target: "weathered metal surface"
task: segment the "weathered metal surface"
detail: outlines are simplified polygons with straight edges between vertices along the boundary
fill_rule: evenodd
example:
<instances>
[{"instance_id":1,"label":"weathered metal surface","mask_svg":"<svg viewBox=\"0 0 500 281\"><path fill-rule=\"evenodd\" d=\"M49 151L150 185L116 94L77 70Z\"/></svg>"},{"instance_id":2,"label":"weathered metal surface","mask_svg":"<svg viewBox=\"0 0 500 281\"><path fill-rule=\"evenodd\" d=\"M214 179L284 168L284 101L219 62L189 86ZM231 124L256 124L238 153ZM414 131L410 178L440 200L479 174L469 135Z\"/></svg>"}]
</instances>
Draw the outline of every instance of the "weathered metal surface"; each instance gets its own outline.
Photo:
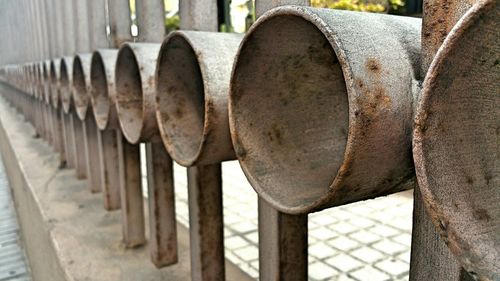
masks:
<instances>
[{"instance_id":1,"label":"weathered metal surface","mask_svg":"<svg viewBox=\"0 0 500 281\"><path fill-rule=\"evenodd\" d=\"M303 215L291 215L280 212L275 209L262 199L259 199L258 205L259 221L259 264L260 280L291 280L301 281L308 279L308 241L307 214Z\"/></svg>"},{"instance_id":2,"label":"weathered metal surface","mask_svg":"<svg viewBox=\"0 0 500 281\"><path fill-rule=\"evenodd\" d=\"M139 246L145 243L145 229L144 212L142 190L142 186L140 164L140 150L138 145L131 144L119 134L117 139L119 155L118 164L119 166L120 189L122 224L123 243L128 248Z\"/></svg>"},{"instance_id":3,"label":"weathered metal surface","mask_svg":"<svg viewBox=\"0 0 500 281\"><path fill-rule=\"evenodd\" d=\"M218 12L217 1L205 0L179 0L179 6L180 28L185 29L203 31L218 31Z\"/></svg>"},{"instance_id":4,"label":"weathered metal surface","mask_svg":"<svg viewBox=\"0 0 500 281\"><path fill-rule=\"evenodd\" d=\"M92 193L100 192L102 189L102 171L103 167L99 153L101 152L99 149L99 141L98 130L93 116L90 113L83 122L86 129L86 133L88 146L87 162L87 166L88 182L89 188Z\"/></svg>"},{"instance_id":5,"label":"weathered metal surface","mask_svg":"<svg viewBox=\"0 0 500 281\"><path fill-rule=\"evenodd\" d=\"M165 12L164 1L136 0L135 5L136 11L136 15L138 26L138 41L141 42L157 43L161 43L165 34Z\"/></svg>"},{"instance_id":6,"label":"weathered metal surface","mask_svg":"<svg viewBox=\"0 0 500 281\"><path fill-rule=\"evenodd\" d=\"M189 225L190 237L191 267L191 277L193 281L210 280L225 280L224 250L223 229L222 187L221 172L221 164L189 167L187 170L188 176Z\"/></svg>"},{"instance_id":7,"label":"weathered metal surface","mask_svg":"<svg viewBox=\"0 0 500 281\"><path fill-rule=\"evenodd\" d=\"M411 154L412 104L413 98L412 89L419 79L420 20L393 16L291 6L277 8L260 18L243 40L233 71L229 107L230 125L234 147L243 170L259 195L280 211L294 214L305 213L391 193L412 187L414 172Z\"/></svg>"},{"instance_id":8,"label":"weathered metal surface","mask_svg":"<svg viewBox=\"0 0 500 281\"><path fill-rule=\"evenodd\" d=\"M477 0L425 0L423 6L422 42L422 73L426 73L435 55L448 34L458 21L464 14Z\"/></svg>"},{"instance_id":9,"label":"weathered metal surface","mask_svg":"<svg viewBox=\"0 0 500 281\"><path fill-rule=\"evenodd\" d=\"M108 0L108 11L109 21L110 35L109 33L110 41L110 47L115 48L119 48L121 44L128 41L132 41L131 28L132 20L131 20L129 3L121 0Z\"/></svg>"},{"instance_id":10,"label":"weathered metal surface","mask_svg":"<svg viewBox=\"0 0 500 281\"><path fill-rule=\"evenodd\" d=\"M121 204L120 197L120 177L118 160L120 160L118 148L118 138L121 137L121 133L115 129L110 129L99 132L102 143L102 152L98 156L103 158L99 161L102 163L103 167L101 174L103 197L103 202L105 210L114 210L119 209Z\"/></svg>"},{"instance_id":11,"label":"weathered metal surface","mask_svg":"<svg viewBox=\"0 0 500 281\"><path fill-rule=\"evenodd\" d=\"M91 102L94 109L94 114L98 128L102 130L109 129L115 129L119 128L118 114L117 114L115 105L116 101L115 78L115 67L118 50L114 49L101 49L94 52L92 56L90 78L91 76Z\"/></svg>"},{"instance_id":12,"label":"weathered metal surface","mask_svg":"<svg viewBox=\"0 0 500 281\"><path fill-rule=\"evenodd\" d=\"M146 144L146 159L148 186L149 218L150 237L148 241L151 259L157 268L177 263L178 259L177 242L177 235L175 207L173 171L172 160L161 142L151 143Z\"/></svg>"},{"instance_id":13,"label":"weathered metal surface","mask_svg":"<svg viewBox=\"0 0 500 281\"><path fill-rule=\"evenodd\" d=\"M227 104L229 93L229 85L231 74L231 69L237 50L242 38L239 34L187 31L178 31L169 35L162 45L158 60L156 79L157 87L157 117L162 138L166 147L173 159L182 165L187 166L212 164L227 160L235 159L235 155L232 145L229 130Z\"/></svg>"},{"instance_id":14,"label":"weathered metal surface","mask_svg":"<svg viewBox=\"0 0 500 281\"><path fill-rule=\"evenodd\" d=\"M73 98L75 105L75 109L78 117L83 121L86 117L90 102L90 96L88 90L90 83L90 70L91 54L80 54L75 56L73 63L72 76L73 74Z\"/></svg>"},{"instance_id":15,"label":"weathered metal surface","mask_svg":"<svg viewBox=\"0 0 500 281\"><path fill-rule=\"evenodd\" d=\"M274 8L281 6L288 5L292 5L309 6L310 4L310 0L265 0L261 1L257 0L256 2L255 0L255 13L257 18L261 16L266 12Z\"/></svg>"},{"instance_id":16,"label":"weathered metal surface","mask_svg":"<svg viewBox=\"0 0 500 281\"><path fill-rule=\"evenodd\" d=\"M73 86L73 57L63 57L61 61L60 80L61 98L61 102L63 107L64 113L68 114L74 110Z\"/></svg>"},{"instance_id":17,"label":"weathered metal surface","mask_svg":"<svg viewBox=\"0 0 500 281\"><path fill-rule=\"evenodd\" d=\"M472 276L484 280L500 280L500 249L499 245L500 237L500 168L498 143L500 123L500 97L497 84L500 78L500 69L498 61L500 32L499 27L500 11L496 0L480 1L470 9L452 30L437 53L431 65L423 87L422 97L418 106L414 136L414 155L420 189L429 214L450 249L459 259L461 263Z\"/></svg>"},{"instance_id":18,"label":"weathered metal surface","mask_svg":"<svg viewBox=\"0 0 500 281\"><path fill-rule=\"evenodd\" d=\"M77 179L87 179L87 155L88 155L86 143L83 123L76 114L74 111L70 114L70 118L72 126L71 126L74 133L74 139L75 147L74 145L75 165L76 175Z\"/></svg>"},{"instance_id":19,"label":"weathered metal surface","mask_svg":"<svg viewBox=\"0 0 500 281\"><path fill-rule=\"evenodd\" d=\"M120 200L119 185L120 187L118 164L119 154L117 142L117 130L119 127L118 118L115 105L114 69L118 50L112 49L101 49L94 52L91 59L90 76L90 98L97 127L101 130L99 133L102 144L100 157L102 157L103 169L101 177L104 200L104 206L106 210L114 210L120 208Z\"/></svg>"},{"instance_id":20,"label":"weathered metal surface","mask_svg":"<svg viewBox=\"0 0 500 281\"><path fill-rule=\"evenodd\" d=\"M161 44L147 43L125 43L120 49L117 58L115 70L116 104L121 129L126 139L131 143L155 141L159 140L159 134L158 127L155 115L155 81L154 77L156 62Z\"/></svg>"},{"instance_id":21,"label":"weathered metal surface","mask_svg":"<svg viewBox=\"0 0 500 281\"><path fill-rule=\"evenodd\" d=\"M450 251L443 241L436 232L435 228L428 216L423 203L421 194L417 185L414 191L413 229L412 227L411 254L409 280L412 281L429 280L452 281L469 281L470 276L461 267L456 258L452 255Z\"/></svg>"}]
</instances>

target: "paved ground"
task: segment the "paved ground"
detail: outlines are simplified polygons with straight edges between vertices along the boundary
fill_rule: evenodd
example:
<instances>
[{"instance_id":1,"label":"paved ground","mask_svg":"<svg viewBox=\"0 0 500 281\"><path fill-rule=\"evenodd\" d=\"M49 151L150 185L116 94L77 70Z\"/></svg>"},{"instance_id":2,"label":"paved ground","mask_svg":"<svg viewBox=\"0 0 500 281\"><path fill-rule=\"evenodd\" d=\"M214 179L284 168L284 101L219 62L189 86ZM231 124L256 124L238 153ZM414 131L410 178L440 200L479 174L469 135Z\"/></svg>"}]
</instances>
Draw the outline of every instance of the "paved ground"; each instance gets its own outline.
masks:
<instances>
[{"instance_id":1,"label":"paved ground","mask_svg":"<svg viewBox=\"0 0 500 281\"><path fill-rule=\"evenodd\" d=\"M411 190L401 193L323 211L309 216L309 280L356 280L361 281L408 280L410 252L413 200ZM254 278L258 280L258 244L257 221L257 196L249 184L236 161L223 163L223 189L226 257ZM175 164L174 170L176 186L176 208L178 220L188 228L187 183L185 169Z\"/></svg>"},{"instance_id":2,"label":"paved ground","mask_svg":"<svg viewBox=\"0 0 500 281\"><path fill-rule=\"evenodd\" d=\"M1 157L0 158L0 281L12 281L16 280L23 281L31 280L26 265L24 253L20 245L19 229L12 201L9 187Z\"/></svg>"}]
</instances>

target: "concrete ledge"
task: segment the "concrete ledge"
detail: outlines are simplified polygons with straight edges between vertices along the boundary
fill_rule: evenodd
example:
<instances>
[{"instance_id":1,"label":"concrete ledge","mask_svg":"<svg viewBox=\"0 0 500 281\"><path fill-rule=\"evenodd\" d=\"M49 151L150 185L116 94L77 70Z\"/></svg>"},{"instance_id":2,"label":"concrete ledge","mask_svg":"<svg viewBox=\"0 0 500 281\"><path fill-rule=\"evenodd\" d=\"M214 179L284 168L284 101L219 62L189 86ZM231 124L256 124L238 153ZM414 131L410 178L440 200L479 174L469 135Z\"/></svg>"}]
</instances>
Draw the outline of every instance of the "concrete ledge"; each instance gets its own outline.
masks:
<instances>
[{"instance_id":1,"label":"concrete ledge","mask_svg":"<svg viewBox=\"0 0 500 281\"><path fill-rule=\"evenodd\" d=\"M58 281L63 280L129 280L133 281L152 280L190 280L189 240L188 231L182 225L178 225L179 263L159 270L150 262L147 247L142 247L135 249L125 249L121 243L120 211L107 212L103 209L101 194L91 194L86 185L86 181L76 181L74 170L65 169L59 170L57 156L51 148L40 139L34 138L34 130L0 95L0 149L6 169L13 195L25 246L34 280ZM226 280L251 280L248 276L231 263L226 262Z\"/></svg>"}]
</instances>

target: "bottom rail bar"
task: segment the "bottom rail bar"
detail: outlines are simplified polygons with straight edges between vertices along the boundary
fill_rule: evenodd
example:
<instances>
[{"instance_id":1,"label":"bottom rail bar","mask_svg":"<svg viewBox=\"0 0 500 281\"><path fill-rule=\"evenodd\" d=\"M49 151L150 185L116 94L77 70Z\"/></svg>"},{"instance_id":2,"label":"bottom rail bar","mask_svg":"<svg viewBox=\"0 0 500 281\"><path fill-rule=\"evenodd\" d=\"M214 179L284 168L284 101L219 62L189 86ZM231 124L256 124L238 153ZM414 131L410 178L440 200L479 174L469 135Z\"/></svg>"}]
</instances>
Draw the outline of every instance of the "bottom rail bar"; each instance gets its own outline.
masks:
<instances>
[{"instance_id":1,"label":"bottom rail bar","mask_svg":"<svg viewBox=\"0 0 500 281\"><path fill-rule=\"evenodd\" d=\"M210 280L225 280L223 220L221 163L211 165L189 167L187 170L188 176L189 225L190 237L191 265L191 275L193 281Z\"/></svg>"}]
</instances>

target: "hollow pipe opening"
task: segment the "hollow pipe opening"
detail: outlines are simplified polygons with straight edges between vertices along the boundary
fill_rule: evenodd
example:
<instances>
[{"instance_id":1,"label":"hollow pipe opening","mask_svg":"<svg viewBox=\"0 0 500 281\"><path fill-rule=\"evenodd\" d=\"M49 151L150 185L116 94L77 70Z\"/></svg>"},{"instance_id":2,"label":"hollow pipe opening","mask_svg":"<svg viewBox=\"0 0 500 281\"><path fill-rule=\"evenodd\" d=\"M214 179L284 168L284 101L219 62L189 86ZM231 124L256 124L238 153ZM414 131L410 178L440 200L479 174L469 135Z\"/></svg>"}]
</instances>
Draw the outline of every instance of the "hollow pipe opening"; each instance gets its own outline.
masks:
<instances>
[{"instance_id":1,"label":"hollow pipe opening","mask_svg":"<svg viewBox=\"0 0 500 281\"><path fill-rule=\"evenodd\" d=\"M168 44L163 45L158 62L157 85L157 111L161 135L171 156L183 165L189 165L194 162L201 152L204 136L205 110L205 100L203 79L198 60L196 55L188 41L181 35L177 35L169 38Z\"/></svg>"},{"instance_id":2,"label":"hollow pipe opening","mask_svg":"<svg viewBox=\"0 0 500 281\"><path fill-rule=\"evenodd\" d=\"M50 88L50 94L51 104L54 108L58 109L60 102L60 95L59 82L60 60L52 60L50 66L50 75L49 79L50 83L49 90Z\"/></svg>"},{"instance_id":3,"label":"hollow pipe opening","mask_svg":"<svg viewBox=\"0 0 500 281\"><path fill-rule=\"evenodd\" d=\"M73 95L76 111L78 116L81 120L85 120L86 115L89 104L89 96L87 90L86 75L90 74L85 72L84 67L82 63L82 58L79 56L75 56L73 63L73 89L74 87Z\"/></svg>"},{"instance_id":4,"label":"hollow pipe opening","mask_svg":"<svg viewBox=\"0 0 500 281\"><path fill-rule=\"evenodd\" d=\"M143 105L142 84L139 66L133 51L131 47L125 44L119 51L115 69L116 99L116 106L120 124L123 133L129 142L134 143L139 142L143 126Z\"/></svg>"},{"instance_id":5,"label":"hollow pipe opening","mask_svg":"<svg viewBox=\"0 0 500 281\"><path fill-rule=\"evenodd\" d=\"M254 174L260 170L267 172L260 177L254 177L255 187L270 200L278 200L280 205L290 208L299 208L303 205L312 203L322 197L332 182L342 163L346 146L349 123L349 109L346 85L341 66L335 52L324 34L312 23L298 16L289 15L270 19L261 25L247 38L239 53L239 60L234 68L231 95L231 104L233 120L233 138L236 152L241 159L244 169ZM286 186L286 189L261 189L260 185L273 185ZM281 177L285 165L288 171L294 170L286 177ZM254 152L262 155L257 158Z\"/></svg>"},{"instance_id":6,"label":"hollow pipe opening","mask_svg":"<svg viewBox=\"0 0 500 281\"><path fill-rule=\"evenodd\" d=\"M90 96L94 114L95 118L98 128L103 129L107 127L108 122L108 118L110 110L110 103L108 91L108 83L106 75L105 66L101 56L99 52L94 52L91 62L91 66L90 75L91 83Z\"/></svg>"},{"instance_id":7,"label":"hollow pipe opening","mask_svg":"<svg viewBox=\"0 0 500 281\"><path fill-rule=\"evenodd\" d=\"M72 71L72 58L66 57L61 60L60 80L61 98L61 102L63 107L64 113L68 114L72 111L74 107L72 81L72 73L69 71Z\"/></svg>"},{"instance_id":8,"label":"hollow pipe opening","mask_svg":"<svg viewBox=\"0 0 500 281\"><path fill-rule=\"evenodd\" d=\"M401 191L413 187L414 173L411 155L411 137L413 106L413 92L420 59L420 20L394 16L292 6L275 8L261 17L246 35L241 45L233 69L229 107L230 127L234 148L245 174L258 194L274 207L286 213L301 214Z\"/></svg>"}]
</instances>

